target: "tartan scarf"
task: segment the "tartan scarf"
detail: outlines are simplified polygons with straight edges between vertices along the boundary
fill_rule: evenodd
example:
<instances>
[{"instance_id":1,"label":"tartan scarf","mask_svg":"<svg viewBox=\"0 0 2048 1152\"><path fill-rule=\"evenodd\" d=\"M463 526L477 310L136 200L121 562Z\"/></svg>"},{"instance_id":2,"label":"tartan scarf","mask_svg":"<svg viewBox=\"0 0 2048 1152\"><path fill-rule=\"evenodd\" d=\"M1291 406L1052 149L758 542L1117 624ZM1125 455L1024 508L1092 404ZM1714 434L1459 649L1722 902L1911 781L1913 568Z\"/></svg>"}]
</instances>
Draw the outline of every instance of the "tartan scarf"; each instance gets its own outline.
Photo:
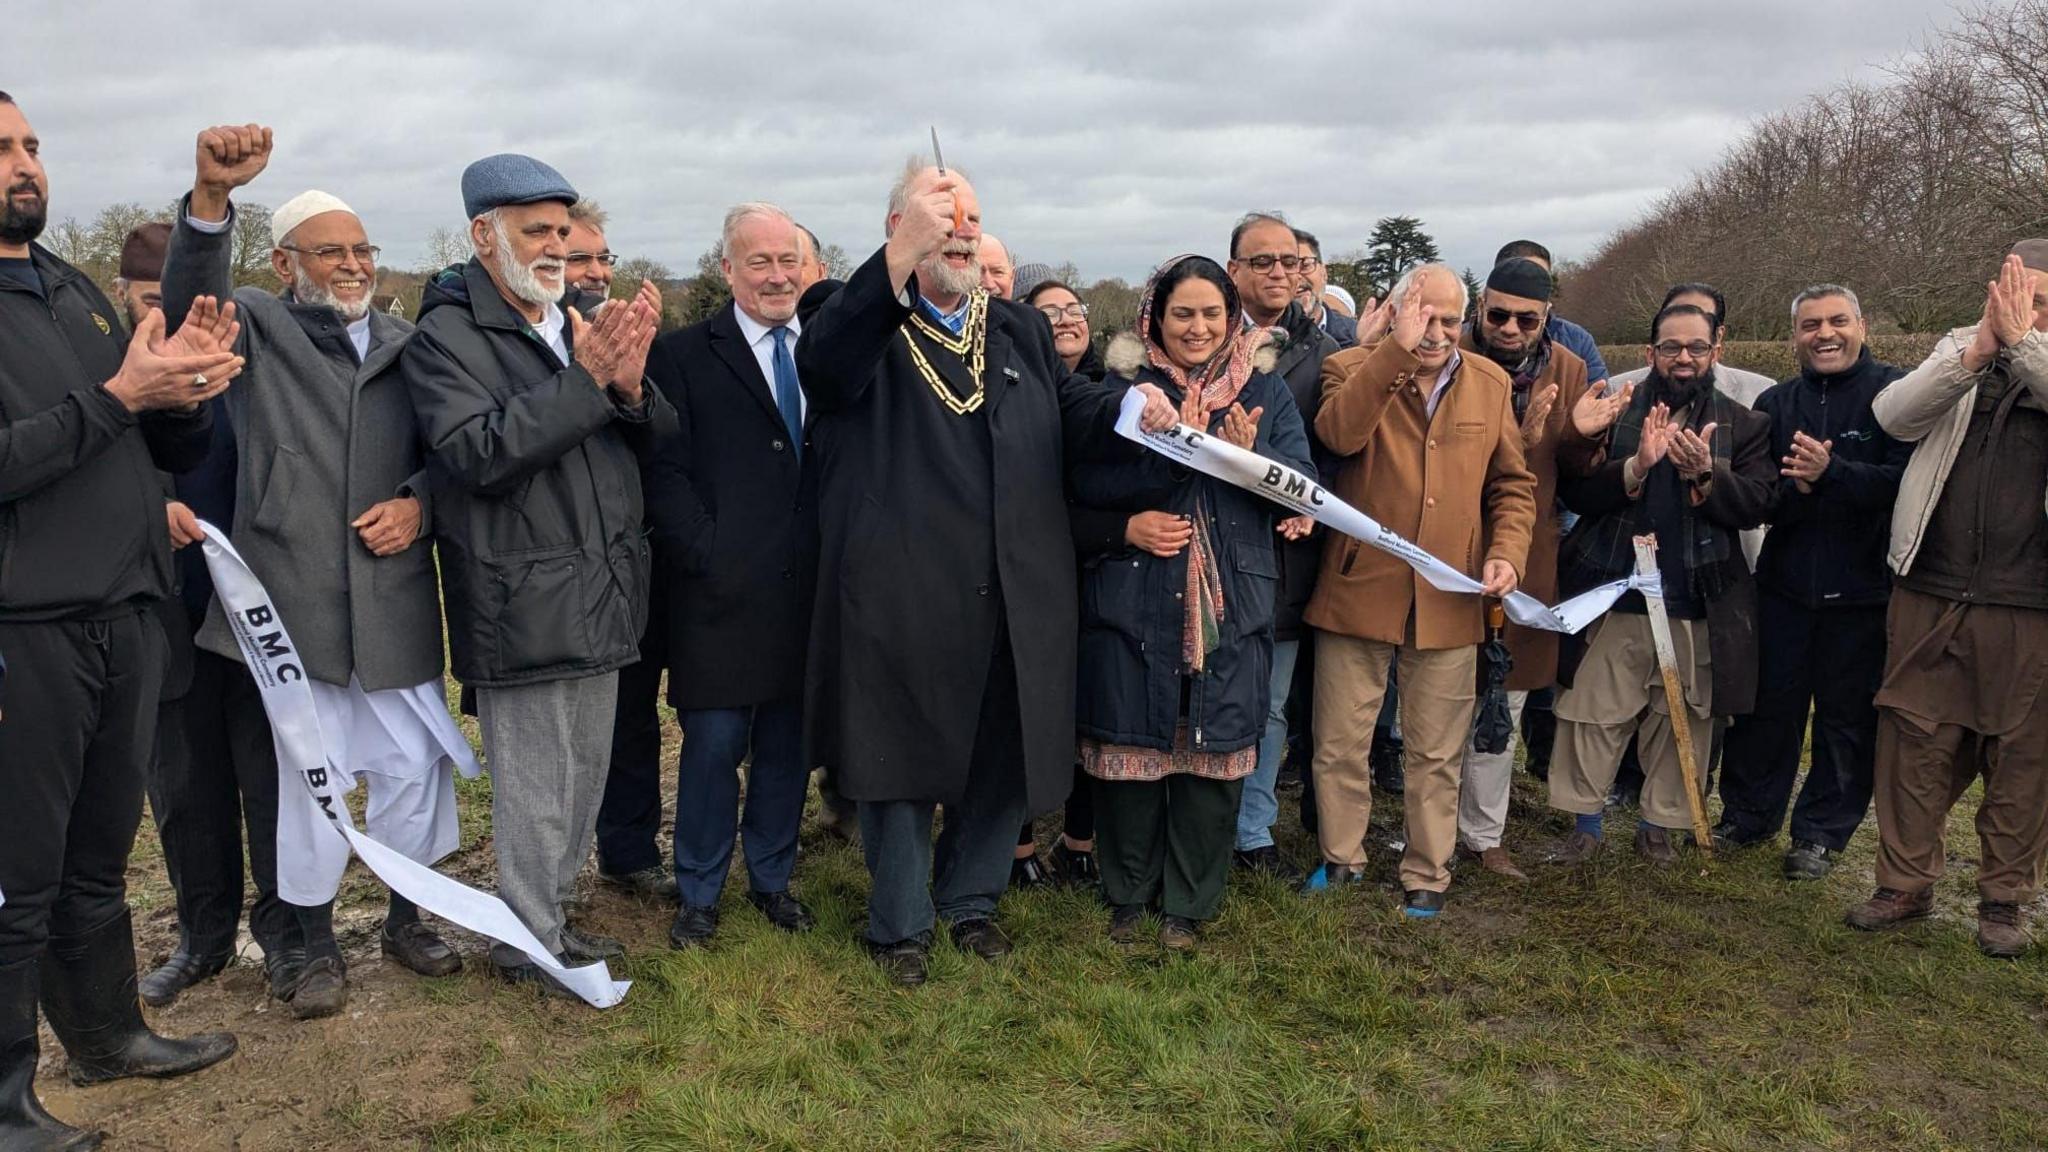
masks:
<instances>
[{"instance_id":1,"label":"tartan scarf","mask_svg":"<svg viewBox=\"0 0 2048 1152\"><path fill-rule=\"evenodd\" d=\"M1576 571L1593 584L1624 577L1634 570L1634 537L1653 533L1652 500L1677 500L1684 531L1677 548L1693 594L1704 600L1716 599L1726 591L1725 565L1733 553L1736 533L1707 519L1691 504L1687 488L1669 459L1661 460L1643 478L1641 496L1620 512L1586 522L1566 539L1561 565ZM1686 427L1697 433L1708 423L1716 424L1710 443L1714 464L1725 470L1730 461L1737 404L1713 385L1712 375L1682 391L1654 369L1610 430L1605 454L1609 460L1627 460L1639 447L1643 421L1653 405L1662 401L1673 411L1687 404ZM1659 540L1660 558L1671 548L1673 542Z\"/></svg>"},{"instance_id":2,"label":"tartan scarf","mask_svg":"<svg viewBox=\"0 0 2048 1152\"><path fill-rule=\"evenodd\" d=\"M1204 363L1190 372L1174 362L1155 338L1150 317L1160 279L1189 256L1183 255L1163 263L1152 275L1139 302L1137 332L1149 365L1180 389L1183 397L1197 397L1205 432L1213 414L1232 405L1255 371L1254 357L1258 350L1273 340L1280 330L1233 323L1221 347ZM1226 611L1224 585L1216 544L1209 531L1210 503L1207 484L1198 480L1183 602L1182 668L1186 673L1204 672L1207 655L1217 648ZM1226 293L1226 305L1233 311L1240 309L1232 293Z\"/></svg>"}]
</instances>

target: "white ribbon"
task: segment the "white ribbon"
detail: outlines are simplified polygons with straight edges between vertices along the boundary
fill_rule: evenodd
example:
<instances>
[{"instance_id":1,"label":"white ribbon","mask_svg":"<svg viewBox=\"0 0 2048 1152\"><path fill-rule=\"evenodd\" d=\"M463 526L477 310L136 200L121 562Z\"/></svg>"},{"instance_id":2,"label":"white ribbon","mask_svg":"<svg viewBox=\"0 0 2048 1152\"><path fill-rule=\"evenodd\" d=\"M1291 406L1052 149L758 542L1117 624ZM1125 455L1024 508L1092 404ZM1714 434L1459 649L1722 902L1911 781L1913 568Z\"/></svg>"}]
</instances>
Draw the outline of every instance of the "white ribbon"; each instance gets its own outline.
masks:
<instances>
[{"instance_id":1,"label":"white ribbon","mask_svg":"<svg viewBox=\"0 0 2048 1152\"><path fill-rule=\"evenodd\" d=\"M330 763L312 695L291 639L266 590L219 529L201 520L203 553L217 593L269 718L279 763L281 806L301 795L326 817L324 834L313 822L314 835L338 835L388 887L420 907L466 929L516 948L591 1005L603 1009L621 1002L631 981L613 981L603 961L570 969L560 963L498 897L477 891L409 858L357 830L337 782L351 778ZM323 848L310 843L304 850L317 856Z\"/></svg>"},{"instance_id":2,"label":"white ribbon","mask_svg":"<svg viewBox=\"0 0 2048 1152\"><path fill-rule=\"evenodd\" d=\"M1188 467L1254 493L1400 559L1437 590L1481 595L1483 585L1334 496L1297 471L1184 424L1157 433L1143 431L1138 423L1146 398L1134 387L1125 394L1116 428L1119 434ZM1523 626L1573 635L1603 614L1630 588L1661 594L1661 585L1654 572L1647 578L1631 573L1550 607L1518 590L1502 600L1507 617Z\"/></svg>"}]
</instances>

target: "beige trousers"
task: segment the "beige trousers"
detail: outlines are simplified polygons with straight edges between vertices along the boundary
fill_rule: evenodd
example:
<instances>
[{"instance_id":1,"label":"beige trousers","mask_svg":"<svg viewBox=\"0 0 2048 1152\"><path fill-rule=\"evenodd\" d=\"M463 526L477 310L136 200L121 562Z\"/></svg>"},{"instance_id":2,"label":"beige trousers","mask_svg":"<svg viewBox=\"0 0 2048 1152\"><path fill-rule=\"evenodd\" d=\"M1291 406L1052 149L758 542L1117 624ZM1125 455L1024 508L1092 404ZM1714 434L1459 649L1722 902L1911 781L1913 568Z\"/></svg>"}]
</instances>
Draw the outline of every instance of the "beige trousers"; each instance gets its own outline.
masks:
<instances>
[{"instance_id":1,"label":"beige trousers","mask_svg":"<svg viewBox=\"0 0 2048 1152\"><path fill-rule=\"evenodd\" d=\"M1610 612L1592 624L1587 651L1570 688L1560 693L1556 701L1557 735L1549 779L1551 807L1579 814L1601 813L1631 735L1635 735L1645 779L1641 801L1641 816L1652 825L1668 829L1691 829L1691 818L1664 688L1647 615ZM1712 669L1706 622L1702 620L1670 620L1675 654L1683 683L1695 761L1703 784L1712 744Z\"/></svg>"},{"instance_id":2,"label":"beige trousers","mask_svg":"<svg viewBox=\"0 0 2048 1152\"><path fill-rule=\"evenodd\" d=\"M1406 751L1404 778L1406 846L1399 869L1403 890L1445 891L1450 885L1449 863L1456 843L1460 772L1474 711L1477 649L1422 650L1399 646L1401 688L1399 710ZM1315 639L1313 768L1321 850L1329 863L1356 866L1366 864L1364 841L1371 810L1369 751L1396 645L1319 631Z\"/></svg>"}]
</instances>

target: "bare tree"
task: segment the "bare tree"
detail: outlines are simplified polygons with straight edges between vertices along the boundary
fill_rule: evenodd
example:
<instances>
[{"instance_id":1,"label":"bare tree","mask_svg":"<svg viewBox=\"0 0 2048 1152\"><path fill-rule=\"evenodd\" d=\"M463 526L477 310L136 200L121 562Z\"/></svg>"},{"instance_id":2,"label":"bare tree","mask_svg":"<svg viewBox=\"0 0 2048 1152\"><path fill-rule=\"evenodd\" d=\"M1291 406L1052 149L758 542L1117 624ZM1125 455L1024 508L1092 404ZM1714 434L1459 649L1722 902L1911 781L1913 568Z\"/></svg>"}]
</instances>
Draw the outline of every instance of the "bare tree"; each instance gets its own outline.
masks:
<instances>
[{"instance_id":1,"label":"bare tree","mask_svg":"<svg viewBox=\"0 0 2048 1152\"><path fill-rule=\"evenodd\" d=\"M466 263L472 254L472 246L467 231L460 231L444 226L438 226L430 232L426 241L426 251L420 271L425 272L437 271L452 265Z\"/></svg>"}]
</instances>

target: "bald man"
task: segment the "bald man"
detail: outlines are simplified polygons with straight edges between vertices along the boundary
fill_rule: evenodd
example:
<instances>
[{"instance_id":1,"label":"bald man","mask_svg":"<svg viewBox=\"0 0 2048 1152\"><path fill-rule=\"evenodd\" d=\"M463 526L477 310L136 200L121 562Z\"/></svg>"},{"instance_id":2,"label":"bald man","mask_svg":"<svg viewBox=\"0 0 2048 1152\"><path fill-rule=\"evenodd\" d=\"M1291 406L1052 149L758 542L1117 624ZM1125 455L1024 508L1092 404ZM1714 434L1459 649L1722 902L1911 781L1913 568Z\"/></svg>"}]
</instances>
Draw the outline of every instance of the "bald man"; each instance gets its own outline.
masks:
<instances>
[{"instance_id":1,"label":"bald man","mask_svg":"<svg viewBox=\"0 0 2048 1152\"><path fill-rule=\"evenodd\" d=\"M1007 300L1012 299L1015 274L1014 261L1004 244L992 234L982 233L980 240L979 254L981 287L994 298Z\"/></svg>"}]
</instances>

